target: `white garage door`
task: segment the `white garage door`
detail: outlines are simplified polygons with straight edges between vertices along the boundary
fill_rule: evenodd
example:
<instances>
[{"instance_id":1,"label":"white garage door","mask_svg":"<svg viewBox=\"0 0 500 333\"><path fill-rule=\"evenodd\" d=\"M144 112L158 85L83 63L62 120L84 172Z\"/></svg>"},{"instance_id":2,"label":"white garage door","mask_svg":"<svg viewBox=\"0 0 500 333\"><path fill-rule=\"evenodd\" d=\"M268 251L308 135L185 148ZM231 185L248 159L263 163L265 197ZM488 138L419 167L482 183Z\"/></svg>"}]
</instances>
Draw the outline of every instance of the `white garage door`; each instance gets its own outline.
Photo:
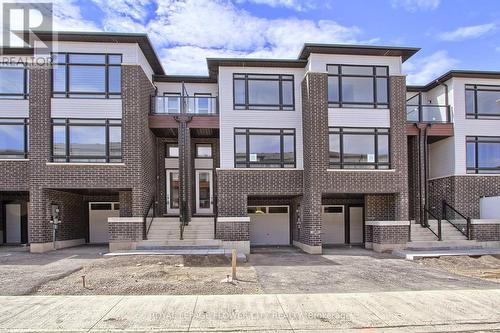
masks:
<instances>
[{"instance_id":1,"label":"white garage door","mask_svg":"<svg viewBox=\"0 0 500 333\"><path fill-rule=\"evenodd\" d=\"M326 245L333 244L345 244L345 225L344 210L344 206L322 206L322 231L321 233L322 243Z\"/></svg>"},{"instance_id":2,"label":"white garage door","mask_svg":"<svg viewBox=\"0 0 500 333\"><path fill-rule=\"evenodd\" d=\"M108 223L107 221L109 217L119 217L119 204L115 203L91 202L89 205L89 243L109 243L109 238Z\"/></svg>"},{"instance_id":3,"label":"white garage door","mask_svg":"<svg viewBox=\"0 0 500 333\"><path fill-rule=\"evenodd\" d=\"M289 206L250 206L248 209L248 214L250 218L250 241L251 245L290 245L290 231Z\"/></svg>"}]
</instances>

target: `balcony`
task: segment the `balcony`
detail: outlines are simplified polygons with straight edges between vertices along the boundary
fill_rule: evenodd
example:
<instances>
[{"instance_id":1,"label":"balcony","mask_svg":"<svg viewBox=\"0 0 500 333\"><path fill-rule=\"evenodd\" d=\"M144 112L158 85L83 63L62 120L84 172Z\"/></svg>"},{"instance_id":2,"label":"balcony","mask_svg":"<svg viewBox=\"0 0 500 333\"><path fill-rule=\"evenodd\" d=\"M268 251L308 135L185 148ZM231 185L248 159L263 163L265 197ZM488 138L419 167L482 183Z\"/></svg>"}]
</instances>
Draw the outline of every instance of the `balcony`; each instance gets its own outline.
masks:
<instances>
[{"instance_id":1,"label":"balcony","mask_svg":"<svg viewBox=\"0 0 500 333\"><path fill-rule=\"evenodd\" d=\"M451 123L450 107L445 105L406 105L407 122L414 123L439 123L444 124Z\"/></svg>"},{"instance_id":2,"label":"balcony","mask_svg":"<svg viewBox=\"0 0 500 333\"><path fill-rule=\"evenodd\" d=\"M151 109L151 113L154 115L169 115L174 116L184 114L195 116L214 116L218 115L218 101L217 97L203 96L152 96Z\"/></svg>"}]
</instances>

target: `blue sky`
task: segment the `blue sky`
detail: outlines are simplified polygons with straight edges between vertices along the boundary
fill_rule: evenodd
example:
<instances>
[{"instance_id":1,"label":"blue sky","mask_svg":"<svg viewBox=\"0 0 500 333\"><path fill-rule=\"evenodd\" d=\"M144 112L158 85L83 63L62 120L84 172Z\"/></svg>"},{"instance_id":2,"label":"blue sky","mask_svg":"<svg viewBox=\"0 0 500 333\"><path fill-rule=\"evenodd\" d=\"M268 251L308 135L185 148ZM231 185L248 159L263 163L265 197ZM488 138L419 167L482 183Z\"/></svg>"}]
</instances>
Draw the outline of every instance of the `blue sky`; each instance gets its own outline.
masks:
<instances>
[{"instance_id":1,"label":"blue sky","mask_svg":"<svg viewBox=\"0 0 500 333\"><path fill-rule=\"evenodd\" d=\"M66 30L140 32L148 33L168 74L206 74L206 57L246 57L295 58L304 42L371 44L422 47L421 51L404 65L410 84L426 83L451 69L500 70L500 1L494 0L259 0L55 0L55 24L57 29Z\"/></svg>"}]
</instances>

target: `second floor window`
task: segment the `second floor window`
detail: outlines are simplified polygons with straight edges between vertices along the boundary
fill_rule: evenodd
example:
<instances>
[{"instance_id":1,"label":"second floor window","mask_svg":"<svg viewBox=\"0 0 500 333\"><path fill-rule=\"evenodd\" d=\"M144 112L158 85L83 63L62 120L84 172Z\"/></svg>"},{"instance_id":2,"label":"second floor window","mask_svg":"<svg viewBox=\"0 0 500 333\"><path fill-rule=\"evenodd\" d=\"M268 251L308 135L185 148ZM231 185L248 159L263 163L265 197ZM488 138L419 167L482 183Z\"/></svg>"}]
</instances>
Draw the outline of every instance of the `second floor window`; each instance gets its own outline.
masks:
<instances>
[{"instance_id":1,"label":"second floor window","mask_svg":"<svg viewBox=\"0 0 500 333\"><path fill-rule=\"evenodd\" d=\"M122 147L121 120L115 119L52 119L52 162L100 163L120 163L122 160Z\"/></svg>"},{"instance_id":2,"label":"second floor window","mask_svg":"<svg viewBox=\"0 0 500 333\"><path fill-rule=\"evenodd\" d=\"M500 173L500 137L478 137L474 136L466 138L466 153L467 173L477 174Z\"/></svg>"},{"instance_id":3,"label":"second floor window","mask_svg":"<svg viewBox=\"0 0 500 333\"><path fill-rule=\"evenodd\" d=\"M330 168L337 169L390 169L390 154L389 129L385 128L330 128L329 141L329 152Z\"/></svg>"},{"instance_id":4,"label":"second floor window","mask_svg":"<svg viewBox=\"0 0 500 333\"><path fill-rule=\"evenodd\" d=\"M53 96L58 97L81 98L121 98L121 68L122 56L119 54L89 54L67 53L56 53L52 55L54 60L53 73Z\"/></svg>"},{"instance_id":5,"label":"second floor window","mask_svg":"<svg viewBox=\"0 0 500 333\"><path fill-rule=\"evenodd\" d=\"M28 72L27 68L18 66L0 66L0 99L26 99L28 95Z\"/></svg>"},{"instance_id":6,"label":"second floor window","mask_svg":"<svg viewBox=\"0 0 500 333\"><path fill-rule=\"evenodd\" d=\"M0 159L24 159L28 158L28 129L29 131L28 119L22 118L0 118Z\"/></svg>"},{"instance_id":7,"label":"second floor window","mask_svg":"<svg viewBox=\"0 0 500 333\"><path fill-rule=\"evenodd\" d=\"M344 65L327 65L328 79L328 102L330 107L375 108L389 108L389 82L388 66L366 66Z\"/></svg>"},{"instance_id":8,"label":"second floor window","mask_svg":"<svg viewBox=\"0 0 500 333\"><path fill-rule=\"evenodd\" d=\"M253 129L237 128L235 131L235 167L240 168L295 168L295 129L268 129L262 128L258 129L254 128Z\"/></svg>"},{"instance_id":9,"label":"second floor window","mask_svg":"<svg viewBox=\"0 0 500 333\"><path fill-rule=\"evenodd\" d=\"M465 85L466 114L467 118L495 118L500 119L500 86L482 85Z\"/></svg>"},{"instance_id":10,"label":"second floor window","mask_svg":"<svg viewBox=\"0 0 500 333\"><path fill-rule=\"evenodd\" d=\"M234 109L239 110L294 110L294 75L259 74L233 74L233 89Z\"/></svg>"}]
</instances>

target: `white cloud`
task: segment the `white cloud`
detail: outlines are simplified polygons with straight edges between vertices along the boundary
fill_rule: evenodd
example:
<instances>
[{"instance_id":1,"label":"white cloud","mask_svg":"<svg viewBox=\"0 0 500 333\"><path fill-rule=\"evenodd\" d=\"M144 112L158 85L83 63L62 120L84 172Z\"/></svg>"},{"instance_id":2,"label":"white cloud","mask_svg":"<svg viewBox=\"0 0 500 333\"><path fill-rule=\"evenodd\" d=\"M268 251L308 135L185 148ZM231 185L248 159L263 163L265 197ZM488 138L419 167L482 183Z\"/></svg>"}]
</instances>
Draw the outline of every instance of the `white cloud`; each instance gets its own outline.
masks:
<instances>
[{"instance_id":1,"label":"white cloud","mask_svg":"<svg viewBox=\"0 0 500 333\"><path fill-rule=\"evenodd\" d=\"M166 72L170 74L206 74L206 57L248 57L295 58L304 42L333 43L356 43L361 30L356 27L343 26L332 20L323 20L317 21L294 18L285 18L269 19L256 16L238 7L231 0L142 0L138 3L128 0L93 0L103 12L101 25L105 31L147 32L162 58ZM281 3L294 3L295 0L275 0Z\"/></svg>"},{"instance_id":2,"label":"white cloud","mask_svg":"<svg viewBox=\"0 0 500 333\"><path fill-rule=\"evenodd\" d=\"M486 24L461 27L449 32L444 32L438 35L438 39L446 41L459 41L467 39L477 38L486 34L496 29L496 25L493 23Z\"/></svg>"},{"instance_id":3,"label":"white cloud","mask_svg":"<svg viewBox=\"0 0 500 333\"><path fill-rule=\"evenodd\" d=\"M238 3L250 2L251 3L266 5L272 7L282 7L287 8L298 11L306 11L311 9L316 8L316 3L311 0L237 0Z\"/></svg>"},{"instance_id":4,"label":"white cloud","mask_svg":"<svg viewBox=\"0 0 500 333\"><path fill-rule=\"evenodd\" d=\"M407 83L410 84L419 85L426 84L440 75L450 70L457 65L459 61L449 56L447 52L443 50L434 53L429 56L416 60L408 61L403 64L403 70L407 75Z\"/></svg>"},{"instance_id":5,"label":"white cloud","mask_svg":"<svg viewBox=\"0 0 500 333\"><path fill-rule=\"evenodd\" d=\"M432 10L437 9L440 4L440 0L392 0L392 6L398 8L396 7L401 7L408 11L413 12L415 12L421 10Z\"/></svg>"},{"instance_id":6,"label":"white cloud","mask_svg":"<svg viewBox=\"0 0 500 333\"><path fill-rule=\"evenodd\" d=\"M76 4L76 0L53 0L53 26L54 30L61 31L96 31L100 30L95 23L84 19L81 12L80 8Z\"/></svg>"}]
</instances>

